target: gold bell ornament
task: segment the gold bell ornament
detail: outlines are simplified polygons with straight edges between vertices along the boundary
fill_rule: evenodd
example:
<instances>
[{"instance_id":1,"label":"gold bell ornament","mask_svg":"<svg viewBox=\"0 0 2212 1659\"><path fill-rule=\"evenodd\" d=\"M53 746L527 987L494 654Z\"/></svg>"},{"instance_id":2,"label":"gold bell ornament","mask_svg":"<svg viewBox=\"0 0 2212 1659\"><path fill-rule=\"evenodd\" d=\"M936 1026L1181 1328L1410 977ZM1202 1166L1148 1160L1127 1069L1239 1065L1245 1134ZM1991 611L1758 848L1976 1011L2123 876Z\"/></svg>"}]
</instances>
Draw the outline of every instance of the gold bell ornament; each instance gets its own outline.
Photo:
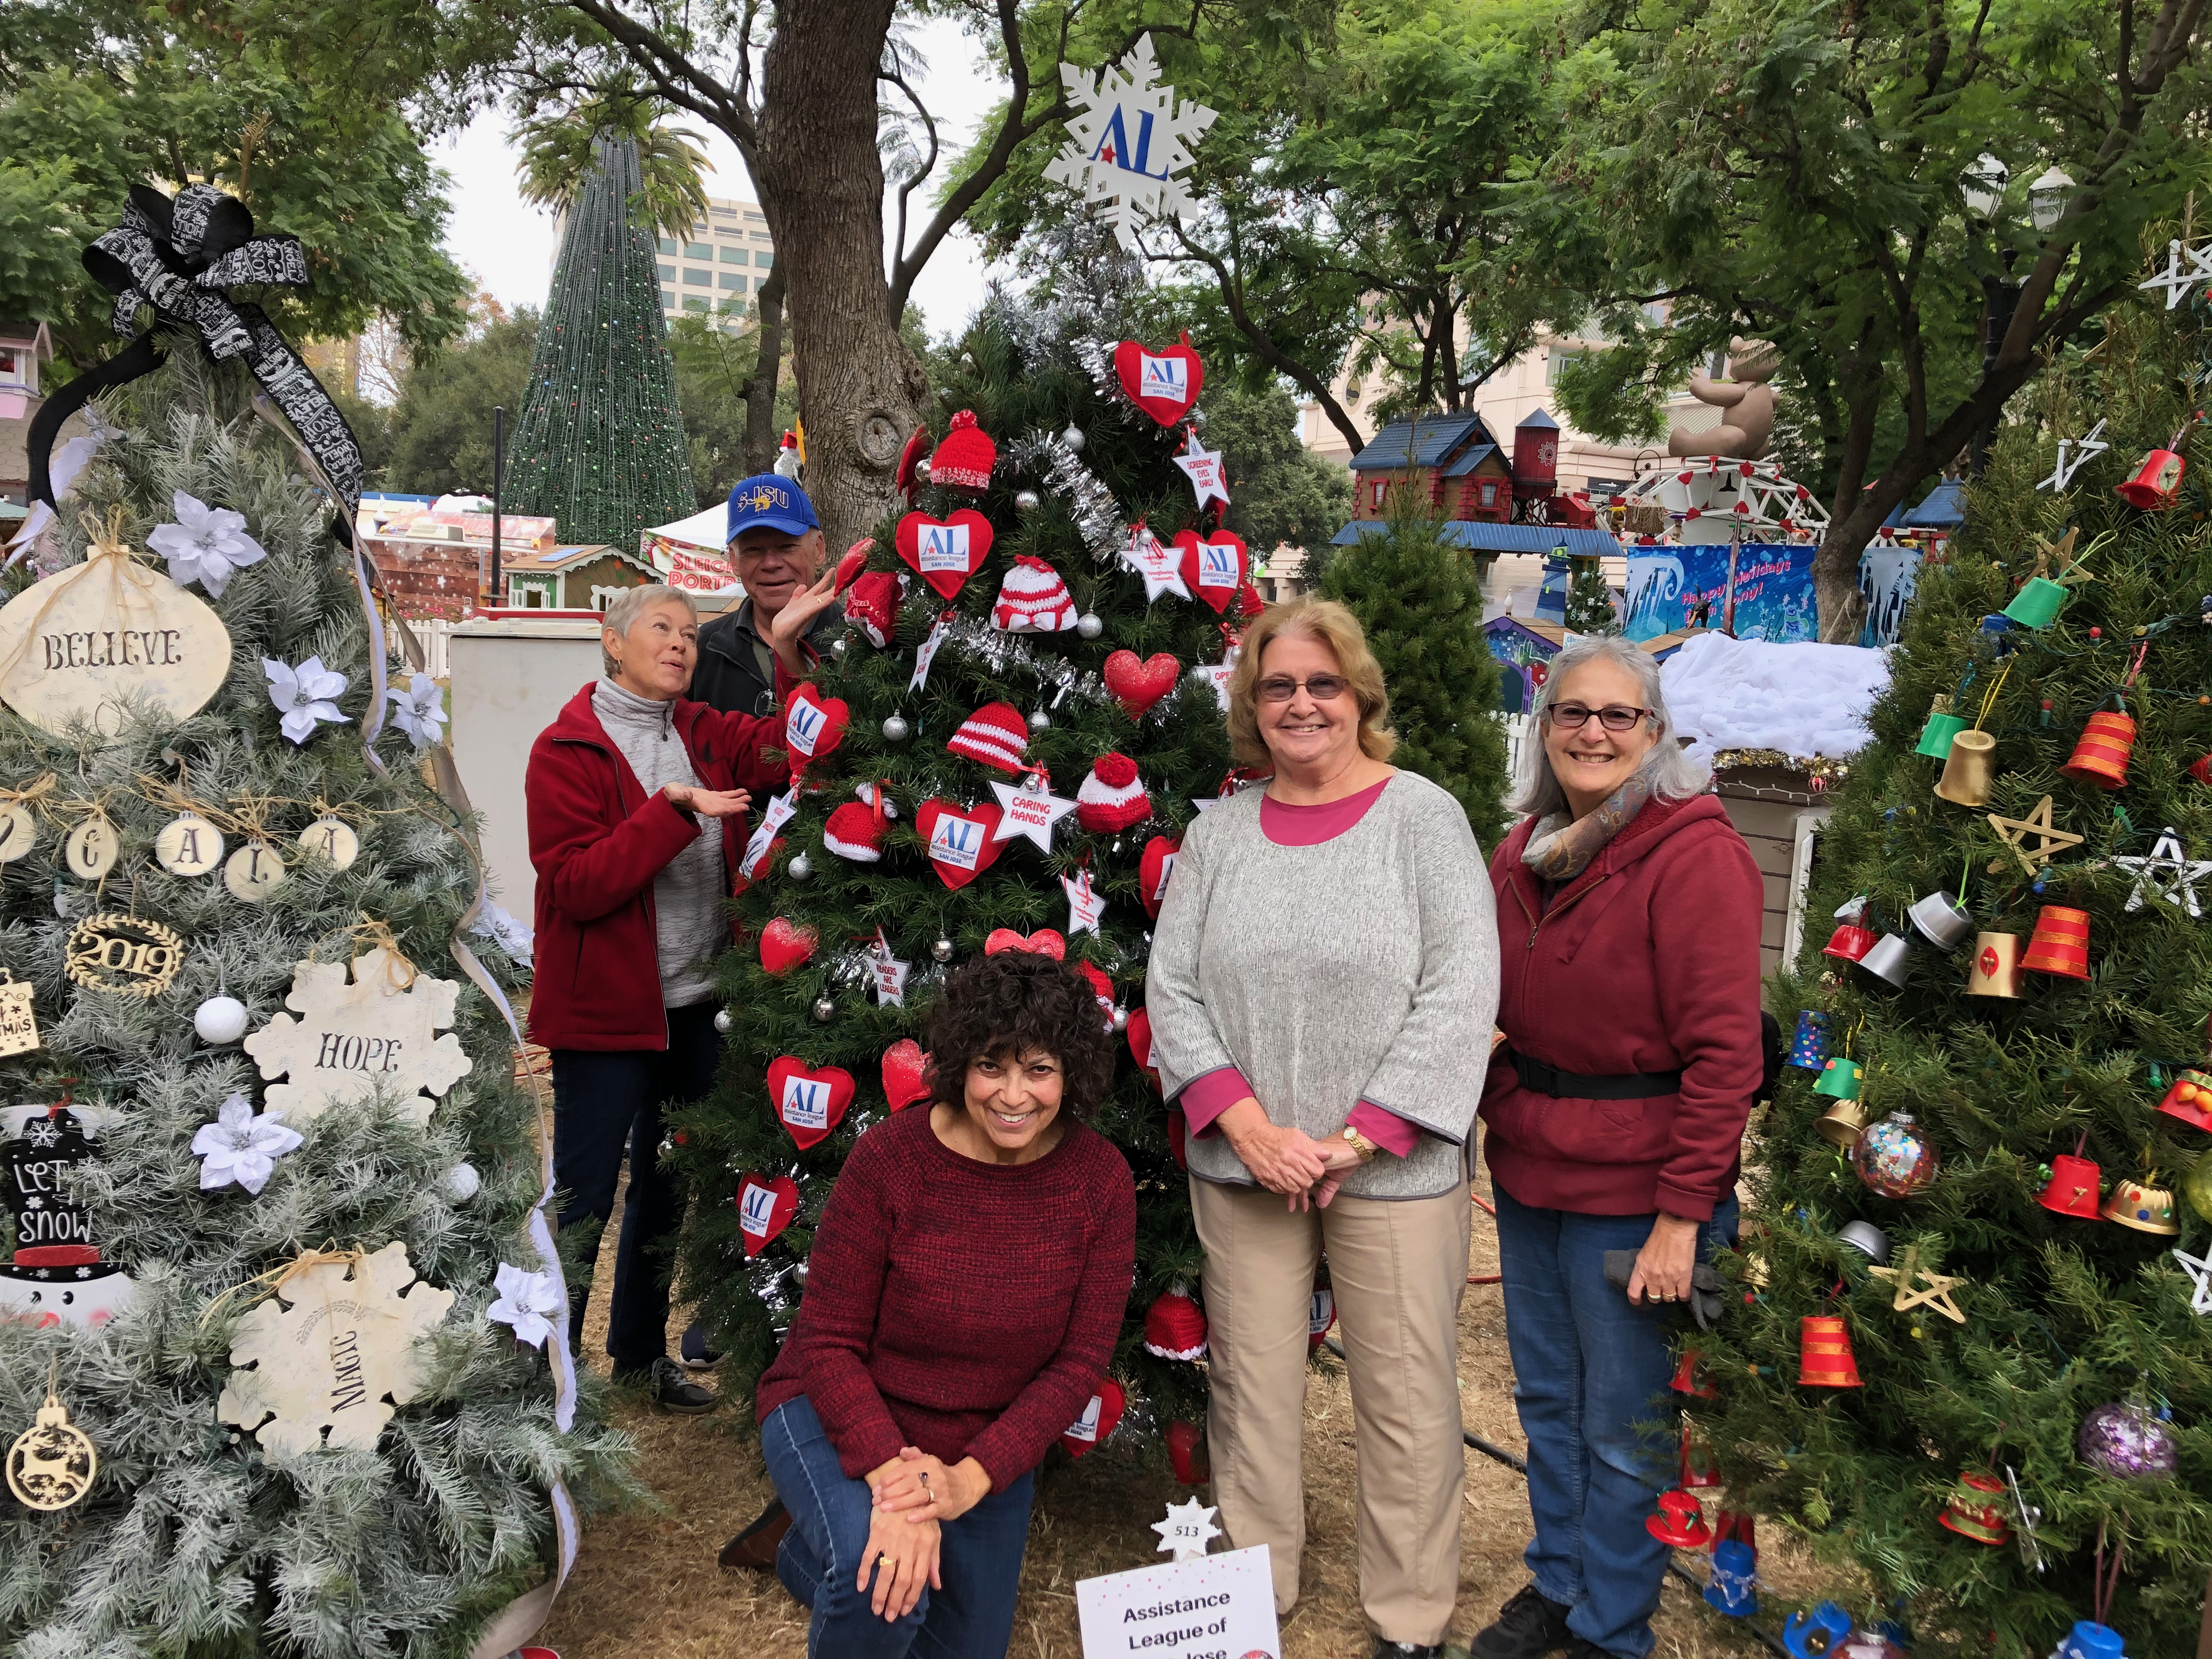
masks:
<instances>
[{"instance_id":1,"label":"gold bell ornament","mask_svg":"<svg viewBox=\"0 0 2212 1659\"><path fill-rule=\"evenodd\" d=\"M2139 1181L2127 1180L2116 1182L2100 1212L2105 1219L2147 1233L2163 1236L2177 1235L2179 1231L2174 1197L2167 1188Z\"/></svg>"},{"instance_id":2,"label":"gold bell ornament","mask_svg":"<svg viewBox=\"0 0 2212 1659\"><path fill-rule=\"evenodd\" d=\"M1976 807L1986 805L1991 796L1996 775L1995 766L1996 737L1978 728L1959 732L1953 739L1942 775L1933 788L1937 797L1963 806Z\"/></svg>"},{"instance_id":3,"label":"gold bell ornament","mask_svg":"<svg viewBox=\"0 0 2212 1659\"><path fill-rule=\"evenodd\" d=\"M1966 990L1969 995L2017 1000L2021 994L2021 936L2006 933L1984 932L1977 933Z\"/></svg>"}]
</instances>

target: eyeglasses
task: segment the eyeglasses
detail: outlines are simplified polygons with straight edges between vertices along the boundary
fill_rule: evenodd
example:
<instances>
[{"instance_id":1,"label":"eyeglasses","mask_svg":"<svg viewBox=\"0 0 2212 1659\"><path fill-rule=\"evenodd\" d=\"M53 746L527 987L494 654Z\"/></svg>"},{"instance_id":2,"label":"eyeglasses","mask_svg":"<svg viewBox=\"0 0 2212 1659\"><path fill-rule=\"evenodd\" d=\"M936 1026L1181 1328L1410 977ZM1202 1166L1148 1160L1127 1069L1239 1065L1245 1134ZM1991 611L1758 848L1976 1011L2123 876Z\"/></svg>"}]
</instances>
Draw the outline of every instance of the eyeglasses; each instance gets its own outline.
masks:
<instances>
[{"instance_id":1,"label":"eyeglasses","mask_svg":"<svg viewBox=\"0 0 2212 1659\"><path fill-rule=\"evenodd\" d=\"M1304 689L1312 699L1321 702L1331 701L1343 695L1348 688L1348 682L1342 677L1327 674L1308 676L1303 683ZM1270 703L1281 703L1289 702L1300 688L1301 682L1285 676L1273 676L1259 682L1255 689L1259 700Z\"/></svg>"},{"instance_id":2,"label":"eyeglasses","mask_svg":"<svg viewBox=\"0 0 2212 1659\"><path fill-rule=\"evenodd\" d=\"M1552 705L1544 712L1554 726L1567 729L1580 729L1593 715L1597 718L1606 731L1623 733L1632 729L1641 720L1651 717L1652 711L1641 708L1615 705L1596 709L1577 703Z\"/></svg>"}]
</instances>

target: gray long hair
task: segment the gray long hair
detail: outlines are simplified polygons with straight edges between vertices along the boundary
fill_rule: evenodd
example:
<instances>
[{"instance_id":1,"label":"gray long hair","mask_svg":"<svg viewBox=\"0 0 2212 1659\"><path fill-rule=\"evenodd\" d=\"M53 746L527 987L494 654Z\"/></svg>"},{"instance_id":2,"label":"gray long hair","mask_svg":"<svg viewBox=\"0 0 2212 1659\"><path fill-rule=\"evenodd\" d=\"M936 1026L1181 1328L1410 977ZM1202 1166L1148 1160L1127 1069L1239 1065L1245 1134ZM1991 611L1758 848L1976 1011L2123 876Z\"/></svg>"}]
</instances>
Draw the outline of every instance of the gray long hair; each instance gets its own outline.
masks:
<instances>
[{"instance_id":1,"label":"gray long hair","mask_svg":"<svg viewBox=\"0 0 2212 1659\"><path fill-rule=\"evenodd\" d=\"M1711 784L1711 766L1693 759L1679 745L1672 717L1665 703L1659 662L1639 647L1615 635L1578 638L1553 659L1532 710L1540 720L1556 699L1558 689L1575 669L1596 660L1614 664L1634 678L1658 739L1639 769L1655 796L1664 800L1686 799L1703 793ZM1522 746L1515 797L1508 810L1540 819L1566 810L1566 801L1538 730Z\"/></svg>"}]
</instances>

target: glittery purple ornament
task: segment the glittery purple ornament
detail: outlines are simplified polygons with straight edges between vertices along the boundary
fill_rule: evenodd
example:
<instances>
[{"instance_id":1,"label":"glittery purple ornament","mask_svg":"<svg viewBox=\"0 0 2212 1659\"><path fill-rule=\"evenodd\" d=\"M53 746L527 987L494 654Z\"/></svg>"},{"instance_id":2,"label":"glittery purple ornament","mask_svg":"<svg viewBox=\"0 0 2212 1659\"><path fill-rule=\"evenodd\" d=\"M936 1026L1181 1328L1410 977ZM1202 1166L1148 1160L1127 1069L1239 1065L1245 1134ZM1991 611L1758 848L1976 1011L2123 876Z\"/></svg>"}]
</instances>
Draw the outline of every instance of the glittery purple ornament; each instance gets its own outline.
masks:
<instances>
[{"instance_id":1,"label":"glittery purple ornament","mask_svg":"<svg viewBox=\"0 0 2212 1659\"><path fill-rule=\"evenodd\" d=\"M2170 1427L2140 1401L2109 1403L2092 1410L2084 1419L2076 1446L2080 1455L2094 1470L2118 1478L2131 1480L2162 1478L2176 1473L2179 1449Z\"/></svg>"},{"instance_id":2,"label":"glittery purple ornament","mask_svg":"<svg viewBox=\"0 0 2212 1659\"><path fill-rule=\"evenodd\" d=\"M1851 1157L1863 1184L1881 1195L1900 1199L1916 1194L1934 1181L1941 1162L1936 1149L1908 1113L1894 1113L1867 1127L1858 1137Z\"/></svg>"}]
</instances>

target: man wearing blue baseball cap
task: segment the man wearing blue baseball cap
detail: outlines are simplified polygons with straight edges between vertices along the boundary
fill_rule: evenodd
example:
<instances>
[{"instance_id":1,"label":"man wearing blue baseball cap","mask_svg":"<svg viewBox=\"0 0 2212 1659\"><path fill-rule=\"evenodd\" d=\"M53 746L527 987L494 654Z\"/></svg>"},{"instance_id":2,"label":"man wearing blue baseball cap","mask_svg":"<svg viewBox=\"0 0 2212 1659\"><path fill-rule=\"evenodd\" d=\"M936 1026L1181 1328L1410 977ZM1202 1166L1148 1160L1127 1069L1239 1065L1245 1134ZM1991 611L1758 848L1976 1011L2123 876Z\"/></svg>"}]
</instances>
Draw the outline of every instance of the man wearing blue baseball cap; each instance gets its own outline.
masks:
<instances>
[{"instance_id":1,"label":"man wearing blue baseball cap","mask_svg":"<svg viewBox=\"0 0 2212 1659\"><path fill-rule=\"evenodd\" d=\"M702 627L698 635L698 658L688 697L724 712L757 715L774 712L775 659L765 635L769 623L795 595L814 583L825 559L824 540L813 505L797 482L770 473L746 478L729 494L726 522L726 544L732 568L747 597L735 607ZM818 653L824 653L843 624L842 605L831 605L805 635Z\"/></svg>"}]
</instances>

